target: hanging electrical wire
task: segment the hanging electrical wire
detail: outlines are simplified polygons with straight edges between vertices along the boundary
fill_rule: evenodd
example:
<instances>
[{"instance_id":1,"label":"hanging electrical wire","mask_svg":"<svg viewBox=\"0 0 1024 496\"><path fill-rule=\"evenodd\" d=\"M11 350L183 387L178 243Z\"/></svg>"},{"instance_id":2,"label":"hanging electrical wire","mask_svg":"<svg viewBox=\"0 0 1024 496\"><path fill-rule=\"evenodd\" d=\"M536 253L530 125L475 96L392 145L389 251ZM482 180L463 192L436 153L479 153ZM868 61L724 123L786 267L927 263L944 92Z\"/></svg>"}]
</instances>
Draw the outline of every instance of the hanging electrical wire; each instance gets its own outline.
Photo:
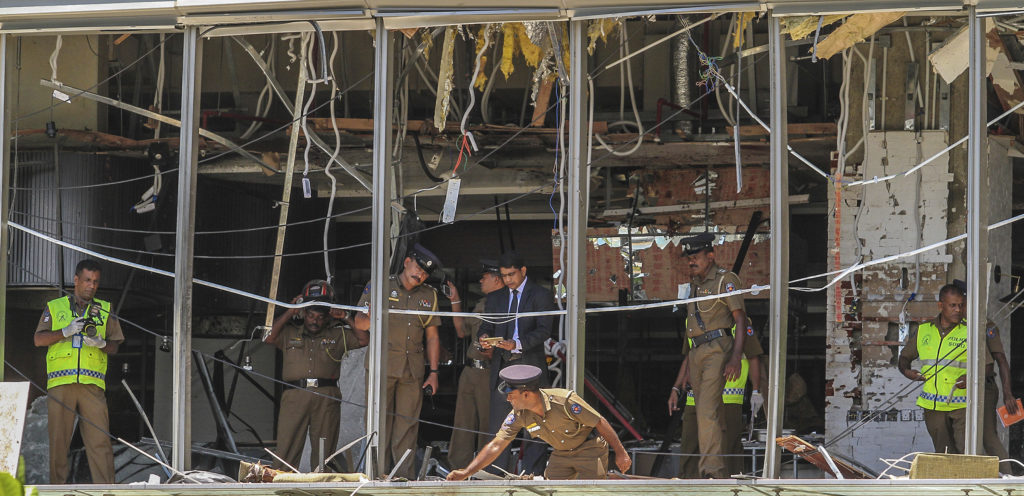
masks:
<instances>
[{"instance_id":1,"label":"hanging electrical wire","mask_svg":"<svg viewBox=\"0 0 1024 496\"><path fill-rule=\"evenodd\" d=\"M628 31L623 29L620 36L620 51L623 55L624 67L623 71L628 85L631 108L635 121L618 121L611 123L608 127L630 125L637 127L637 138L631 149L620 151L613 148L594 132L592 125L589 131L604 149L616 156L628 156L634 153L641 147L645 133L644 127L638 111L631 67ZM588 78L590 112L592 116L595 97L593 78Z\"/></svg>"}]
</instances>

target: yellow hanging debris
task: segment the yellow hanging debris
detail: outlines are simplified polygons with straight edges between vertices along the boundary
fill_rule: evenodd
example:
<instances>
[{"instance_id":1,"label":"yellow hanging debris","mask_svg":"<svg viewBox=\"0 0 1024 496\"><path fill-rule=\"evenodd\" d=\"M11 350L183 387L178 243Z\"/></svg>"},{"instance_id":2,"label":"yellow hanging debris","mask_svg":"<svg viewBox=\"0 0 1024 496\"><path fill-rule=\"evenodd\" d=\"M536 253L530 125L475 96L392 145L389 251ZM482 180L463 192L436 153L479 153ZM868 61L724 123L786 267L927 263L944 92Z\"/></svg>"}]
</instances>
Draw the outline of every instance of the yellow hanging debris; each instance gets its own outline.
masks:
<instances>
[{"instance_id":1,"label":"yellow hanging debris","mask_svg":"<svg viewBox=\"0 0 1024 496\"><path fill-rule=\"evenodd\" d=\"M502 25L503 35L503 44L502 51L501 70L507 80L512 73L514 69L513 59L517 51L516 34L517 36L516 24L522 27L521 23L505 23Z\"/></svg>"},{"instance_id":2,"label":"yellow hanging debris","mask_svg":"<svg viewBox=\"0 0 1024 496\"><path fill-rule=\"evenodd\" d=\"M605 18L592 21L587 28L588 45L587 50L588 54L593 55L598 40L607 43L607 36L613 32L616 27L621 27L621 20Z\"/></svg>"},{"instance_id":3,"label":"yellow hanging debris","mask_svg":"<svg viewBox=\"0 0 1024 496\"><path fill-rule=\"evenodd\" d=\"M817 48L817 58L826 59L839 52L869 37L882 28L902 18L906 12L872 12L874 13L855 14L849 17L844 24L831 33L828 37L818 43ZM814 46L808 51L813 52Z\"/></svg>"},{"instance_id":4,"label":"yellow hanging debris","mask_svg":"<svg viewBox=\"0 0 1024 496\"><path fill-rule=\"evenodd\" d=\"M820 16L799 16L795 17L781 17L782 31L783 35L788 33L793 40L800 40L816 32L817 31ZM821 23L822 27L830 25L848 16L846 15L825 15Z\"/></svg>"},{"instance_id":5,"label":"yellow hanging debris","mask_svg":"<svg viewBox=\"0 0 1024 496\"><path fill-rule=\"evenodd\" d=\"M431 34L430 30L422 30L420 38L420 43L424 46L423 55L424 60L429 61L431 50L433 47L434 42L434 38Z\"/></svg>"},{"instance_id":6,"label":"yellow hanging debris","mask_svg":"<svg viewBox=\"0 0 1024 496\"><path fill-rule=\"evenodd\" d=\"M734 41L733 45L736 50L743 46L745 31L750 22L752 21L755 16L755 12L742 12L737 14L737 23L734 34Z\"/></svg>"},{"instance_id":7,"label":"yellow hanging debris","mask_svg":"<svg viewBox=\"0 0 1024 496\"><path fill-rule=\"evenodd\" d=\"M488 28L490 27L489 23L481 26L480 30L477 37L476 45L476 49L474 53L474 57L480 54L480 52L487 49L489 45ZM483 92L487 79L487 71L485 70L487 63L487 56L483 54L480 58L480 65L477 78L472 85L477 89Z\"/></svg>"},{"instance_id":8,"label":"yellow hanging debris","mask_svg":"<svg viewBox=\"0 0 1024 496\"><path fill-rule=\"evenodd\" d=\"M542 49L534 43L529 37L524 24L520 23L515 23L517 26L516 31L516 35L519 49L523 56L528 66L536 68L541 60L542 54Z\"/></svg>"},{"instance_id":9,"label":"yellow hanging debris","mask_svg":"<svg viewBox=\"0 0 1024 496\"><path fill-rule=\"evenodd\" d=\"M449 100L450 94L453 88L452 80L453 76L453 59L456 30L455 26L451 26L446 28L442 47L442 51L439 70L434 115L434 124L439 131L443 131L449 109Z\"/></svg>"}]
</instances>

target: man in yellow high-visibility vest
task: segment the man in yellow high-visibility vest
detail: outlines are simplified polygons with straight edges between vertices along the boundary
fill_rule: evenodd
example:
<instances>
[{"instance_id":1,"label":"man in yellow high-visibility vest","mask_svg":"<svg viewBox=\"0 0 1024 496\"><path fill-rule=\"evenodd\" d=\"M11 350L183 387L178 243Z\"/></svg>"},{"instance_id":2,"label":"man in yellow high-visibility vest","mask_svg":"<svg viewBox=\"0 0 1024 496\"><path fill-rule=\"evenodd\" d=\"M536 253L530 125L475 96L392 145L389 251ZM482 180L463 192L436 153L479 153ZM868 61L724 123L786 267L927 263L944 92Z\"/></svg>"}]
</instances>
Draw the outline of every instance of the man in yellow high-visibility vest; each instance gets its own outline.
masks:
<instances>
[{"instance_id":1,"label":"man in yellow high-visibility vest","mask_svg":"<svg viewBox=\"0 0 1024 496\"><path fill-rule=\"evenodd\" d=\"M74 279L74 294L49 301L43 312L34 335L34 346L48 348L46 354L50 461L50 484L62 484L66 482L68 471L68 451L73 433L76 414L82 417L81 432L86 451L93 483L113 484L115 480L111 442L109 435L109 417L105 397L107 356L116 353L124 338L119 322L110 312L110 303L94 298L100 283L101 268L96 261L87 259L77 264Z\"/></svg>"},{"instance_id":2,"label":"man in yellow high-visibility vest","mask_svg":"<svg viewBox=\"0 0 1024 496\"><path fill-rule=\"evenodd\" d=\"M898 370L910 380L925 382L916 402L924 410L925 424L937 453L963 453L965 444L967 343L968 330L963 320L965 313L965 296L963 291L952 283L940 288L938 305L940 312L935 319L922 323L908 336L906 345L898 358ZM991 371L993 362L990 354L986 352L986 375ZM911 362L917 358L923 363L920 371L911 368Z\"/></svg>"}]
</instances>

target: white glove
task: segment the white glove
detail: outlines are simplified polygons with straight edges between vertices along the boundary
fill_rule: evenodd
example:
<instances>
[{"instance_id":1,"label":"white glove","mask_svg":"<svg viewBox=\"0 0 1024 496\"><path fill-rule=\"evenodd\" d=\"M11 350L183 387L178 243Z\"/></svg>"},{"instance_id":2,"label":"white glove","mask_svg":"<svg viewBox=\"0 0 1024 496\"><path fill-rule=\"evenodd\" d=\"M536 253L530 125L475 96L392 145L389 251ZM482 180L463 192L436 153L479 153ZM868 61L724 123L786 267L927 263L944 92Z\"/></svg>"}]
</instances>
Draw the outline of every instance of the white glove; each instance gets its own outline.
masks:
<instances>
[{"instance_id":1,"label":"white glove","mask_svg":"<svg viewBox=\"0 0 1024 496\"><path fill-rule=\"evenodd\" d=\"M61 331L65 338L79 333L83 330L85 323L84 318L80 317L73 320L68 326L64 327Z\"/></svg>"},{"instance_id":2,"label":"white glove","mask_svg":"<svg viewBox=\"0 0 1024 496\"><path fill-rule=\"evenodd\" d=\"M764 403L764 399L760 392L756 390L754 390L751 395L750 399L751 407L751 411L754 416L762 409Z\"/></svg>"},{"instance_id":3,"label":"white glove","mask_svg":"<svg viewBox=\"0 0 1024 496\"><path fill-rule=\"evenodd\" d=\"M83 343L88 346L99 348L104 348L107 344L105 340L98 336L85 336L83 339Z\"/></svg>"}]
</instances>

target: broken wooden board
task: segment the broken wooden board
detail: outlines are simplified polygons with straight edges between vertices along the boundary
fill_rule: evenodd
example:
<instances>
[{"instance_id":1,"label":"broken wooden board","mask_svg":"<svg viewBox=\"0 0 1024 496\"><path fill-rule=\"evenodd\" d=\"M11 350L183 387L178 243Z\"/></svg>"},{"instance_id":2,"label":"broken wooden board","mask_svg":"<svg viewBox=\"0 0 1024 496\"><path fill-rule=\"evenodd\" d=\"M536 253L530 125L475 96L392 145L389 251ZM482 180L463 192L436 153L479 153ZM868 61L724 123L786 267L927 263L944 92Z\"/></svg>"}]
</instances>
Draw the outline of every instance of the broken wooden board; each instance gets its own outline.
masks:
<instances>
[{"instance_id":1,"label":"broken wooden board","mask_svg":"<svg viewBox=\"0 0 1024 496\"><path fill-rule=\"evenodd\" d=\"M964 26L956 33L948 38L943 45L927 56L934 71L948 84L950 84L961 74L968 69L969 53L969 42L968 27ZM995 51L990 40L987 47L985 72L987 76L992 71L995 58ZM985 18L985 29L987 38L998 37L994 21L990 18ZM1008 65L1008 60L1003 62Z\"/></svg>"},{"instance_id":2,"label":"broken wooden board","mask_svg":"<svg viewBox=\"0 0 1024 496\"><path fill-rule=\"evenodd\" d=\"M824 472L829 474L834 473L823 455L816 447L796 436L791 436L793 435L776 438L777 445L790 452L799 456ZM871 475L857 468L837 457L830 454L833 462L839 471L845 479L875 479Z\"/></svg>"},{"instance_id":3,"label":"broken wooden board","mask_svg":"<svg viewBox=\"0 0 1024 496\"><path fill-rule=\"evenodd\" d=\"M828 59L833 55L866 39L882 28L898 20L904 16L905 12L878 12L870 13L855 14L848 18L845 23L834 31L826 38L817 44L817 58Z\"/></svg>"},{"instance_id":4,"label":"broken wooden board","mask_svg":"<svg viewBox=\"0 0 1024 496\"><path fill-rule=\"evenodd\" d=\"M1024 88L1018 71L1011 66L1011 60L1019 62L1021 57L1020 50L1016 50L1016 57L997 30L993 29L986 32L987 47L986 52L986 66L991 68L989 72L994 90L1002 106L1003 110L1007 110L1024 101ZM1016 113L1024 115L1024 109L1017 109ZM1011 36L1010 40L1015 44L1017 43Z\"/></svg>"},{"instance_id":5,"label":"broken wooden board","mask_svg":"<svg viewBox=\"0 0 1024 496\"><path fill-rule=\"evenodd\" d=\"M488 124L474 126L467 126L467 130L475 132L512 134L556 134L558 130L554 128L534 127L523 128ZM354 133L372 133L374 129L373 124L373 119L357 118L335 118L335 123L340 131ZM407 131L423 134L429 134L435 129L432 121L422 120L408 120L407 125ZM325 133L333 133L333 126L330 118L315 118L309 117L308 121L316 132ZM442 128L444 132L460 134L460 126L458 122L448 121ZM593 123L594 132L600 134L607 134L608 126L606 121L598 121ZM395 124L394 129L399 128Z\"/></svg>"},{"instance_id":6,"label":"broken wooden board","mask_svg":"<svg viewBox=\"0 0 1024 496\"><path fill-rule=\"evenodd\" d=\"M828 135L835 136L837 133L837 125L834 123L800 123L796 124L788 124L787 128L789 136L798 135ZM741 125L739 128L740 137L759 136L768 136L769 132L759 125ZM733 135L733 126L726 126L726 134Z\"/></svg>"}]
</instances>

